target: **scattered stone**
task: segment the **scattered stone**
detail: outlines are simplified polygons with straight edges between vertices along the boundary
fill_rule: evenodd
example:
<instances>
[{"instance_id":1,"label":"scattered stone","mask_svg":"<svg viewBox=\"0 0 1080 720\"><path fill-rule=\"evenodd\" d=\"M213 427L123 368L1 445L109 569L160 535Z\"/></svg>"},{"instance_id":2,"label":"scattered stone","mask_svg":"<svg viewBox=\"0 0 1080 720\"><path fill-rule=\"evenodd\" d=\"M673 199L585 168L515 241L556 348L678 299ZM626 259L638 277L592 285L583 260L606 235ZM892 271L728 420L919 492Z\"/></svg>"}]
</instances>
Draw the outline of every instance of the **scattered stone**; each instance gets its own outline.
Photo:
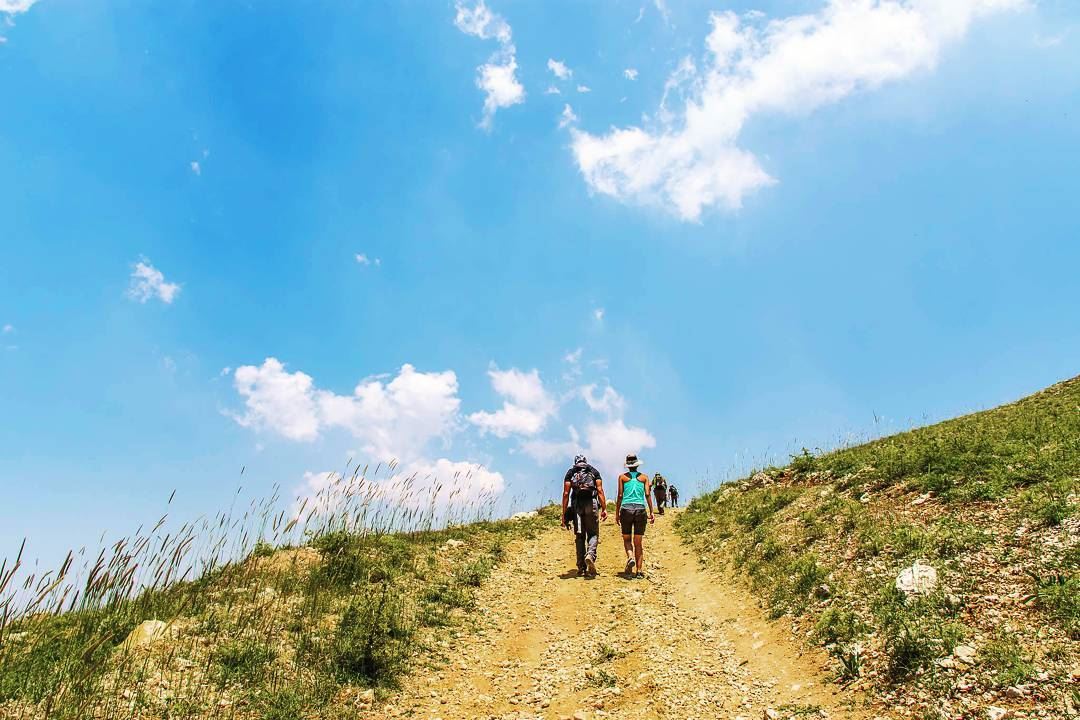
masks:
<instances>
[{"instance_id":1,"label":"scattered stone","mask_svg":"<svg viewBox=\"0 0 1080 720\"><path fill-rule=\"evenodd\" d=\"M146 620L133 629L123 643L124 649L134 649L148 647L160 640L167 634L169 627L167 623L159 620Z\"/></svg>"},{"instance_id":2,"label":"scattered stone","mask_svg":"<svg viewBox=\"0 0 1080 720\"><path fill-rule=\"evenodd\" d=\"M973 646L965 644L960 644L955 647L953 651L953 657L964 664L971 665L975 664L976 650Z\"/></svg>"},{"instance_id":3,"label":"scattered stone","mask_svg":"<svg viewBox=\"0 0 1080 720\"><path fill-rule=\"evenodd\" d=\"M1010 716L1010 711L1006 709L994 706L989 706L986 711L986 716L988 720L1004 720Z\"/></svg>"},{"instance_id":4,"label":"scattered stone","mask_svg":"<svg viewBox=\"0 0 1080 720\"><path fill-rule=\"evenodd\" d=\"M777 720L781 717L780 713L776 710L770 707L771 708L765 708L763 715L763 720Z\"/></svg>"},{"instance_id":5,"label":"scattered stone","mask_svg":"<svg viewBox=\"0 0 1080 720\"><path fill-rule=\"evenodd\" d=\"M938 585L938 577L936 569L929 565L925 564L920 560L916 560L913 565L901 572L897 577L895 583L896 588L907 596L930 594Z\"/></svg>"}]
</instances>

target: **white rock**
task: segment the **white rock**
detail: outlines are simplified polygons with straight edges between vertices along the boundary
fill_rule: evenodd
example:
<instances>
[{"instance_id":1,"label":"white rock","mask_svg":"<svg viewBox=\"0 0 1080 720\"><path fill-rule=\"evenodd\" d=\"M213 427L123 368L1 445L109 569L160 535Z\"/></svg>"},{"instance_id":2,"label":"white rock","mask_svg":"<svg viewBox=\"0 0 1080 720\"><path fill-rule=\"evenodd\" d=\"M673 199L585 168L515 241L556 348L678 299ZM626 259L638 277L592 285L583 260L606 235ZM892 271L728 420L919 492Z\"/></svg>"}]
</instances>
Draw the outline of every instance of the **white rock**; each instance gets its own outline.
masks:
<instances>
[{"instance_id":1,"label":"white rock","mask_svg":"<svg viewBox=\"0 0 1080 720\"><path fill-rule=\"evenodd\" d=\"M970 645L962 644L956 646L953 651L953 656L958 660L966 664L975 664L976 649Z\"/></svg>"},{"instance_id":2,"label":"white rock","mask_svg":"<svg viewBox=\"0 0 1080 720\"><path fill-rule=\"evenodd\" d=\"M518 520L531 518L536 517L539 513L535 510L530 511L524 511L513 514L510 519L513 520Z\"/></svg>"},{"instance_id":3,"label":"white rock","mask_svg":"<svg viewBox=\"0 0 1080 720\"><path fill-rule=\"evenodd\" d=\"M905 569L897 576L895 584L896 588L907 596L928 594L936 588L938 583L938 577L937 572L932 566L925 564L920 560L916 560L913 565Z\"/></svg>"},{"instance_id":4,"label":"white rock","mask_svg":"<svg viewBox=\"0 0 1080 720\"><path fill-rule=\"evenodd\" d=\"M994 706L987 707L986 714L988 720L1003 720L1009 716L1010 712L1006 709Z\"/></svg>"},{"instance_id":5,"label":"white rock","mask_svg":"<svg viewBox=\"0 0 1080 720\"><path fill-rule=\"evenodd\" d=\"M128 649L147 647L164 637L169 627L167 623L159 620L146 620L134 628L125 640L123 646Z\"/></svg>"}]
</instances>

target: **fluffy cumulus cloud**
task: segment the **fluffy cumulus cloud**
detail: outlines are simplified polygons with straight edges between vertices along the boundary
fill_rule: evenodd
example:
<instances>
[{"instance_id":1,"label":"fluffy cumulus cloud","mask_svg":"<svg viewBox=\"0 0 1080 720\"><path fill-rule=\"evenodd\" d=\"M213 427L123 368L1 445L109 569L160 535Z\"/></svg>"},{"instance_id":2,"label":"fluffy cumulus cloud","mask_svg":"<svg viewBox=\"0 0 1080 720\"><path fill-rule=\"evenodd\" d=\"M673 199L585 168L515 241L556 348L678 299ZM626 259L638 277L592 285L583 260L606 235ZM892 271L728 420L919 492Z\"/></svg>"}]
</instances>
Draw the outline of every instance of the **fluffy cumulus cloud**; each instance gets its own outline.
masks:
<instances>
[{"instance_id":1,"label":"fluffy cumulus cloud","mask_svg":"<svg viewBox=\"0 0 1080 720\"><path fill-rule=\"evenodd\" d=\"M7 43L7 37L2 34L4 26L15 26L15 16L27 12L38 0L0 0L0 45Z\"/></svg>"},{"instance_id":2,"label":"fluffy cumulus cloud","mask_svg":"<svg viewBox=\"0 0 1080 720\"><path fill-rule=\"evenodd\" d=\"M136 302L145 303L152 299L157 299L167 304L171 304L179 294L181 289L179 284L167 282L162 272L157 269L146 259L142 259L133 266L127 295Z\"/></svg>"},{"instance_id":3,"label":"fluffy cumulus cloud","mask_svg":"<svg viewBox=\"0 0 1080 720\"><path fill-rule=\"evenodd\" d=\"M487 40L492 39L498 42L499 48L484 64L478 67L476 84L485 94L484 111L480 126L485 129L490 129L497 110L521 103L525 98L525 90L517 78L516 49L512 41L512 30L507 22L488 8L483 0L479 0L476 5L471 7L460 2L456 5L455 26L464 33Z\"/></svg>"},{"instance_id":4,"label":"fluffy cumulus cloud","mask_svg":"<svg viewBox=\"0 0 1080 720\"><path fill-rule=\"evenodd\" d=\"M588 384L580 388L581 396L591 411L613 417L621 417L625 410L626 404L622 396L609 385L599 392L597 384Z\"/></svg>"},{"instance_id":5,"label":"fluffy cumulus cloud","mask_svg":"<svg viewBox=\"0 0 1080 720\"><path fill-rule=\"evenodd\" d=\"M494 412L479 411L468 416L469 421L483 432L488 432L501 439L514 435L532 436L543 430L548 420L557 411L558 405L544 385L536 369L526 372L513 368L504 371L494 368L488 372L492 385L497 394L504 399L502 407Z\"/></svg>"},{"instance_id":6,"label":"fluffy cumulus cloud","mask_svg":"<svg viewBox=\"0 0 1080 720\"><path fill-rule=\"evenodd\" d=\"M585 429L586 455L605 477L615 478L621 473L625 455L631 453L639 454L647 466L649 460L642 452L657 445L653 435L643 427L628 426L623 418L615 418L588 424Z\"/></svg>"},{"instance_id":7,"label":"fluffy cumulus cloud","mask_svg":"<svg viewBox=\"0 0 1080 720\"><path fill-rule=\"evenodd\" d=\"M620 127L596 136L572 126L572 147L578 167L590 189L625 202L662 207L685 221L698 221L706 207L740 208L747 194L776 182L755 156L737 145L743 128L754 116L765 114L801 115L860 91L868 90L935 67L945 46L964 37L972 23L987 15L1025 7L1027 0L831 0L820 12L764 22L758 14L740 17L731 12L712 13L702 68L685 61L672 77L652 127ZM665 105L670 91L684 91L682 109L673 113Z\"/></svg>"},{"instance_id":8,"label":"fluffy cumulus cloud","mask_svg":"<svg viewBox=\"0 0 1080 720\"><path fill-rule=\"evenodd\" d=\"M559 127L564 128L577 122L578 119L572 108L569 104L565 104L559 120Z\"/></svg>"},{"instance_id":9,"label":"fluffy cumulus cloud","mask_svg":"<svg viewBox=\"0 0 1080 720\"><path fill-rule=\"evenodd\" d=\"M507 484L501 473L491 471L478 464L441 458L436 460L421 460L394 466L387 472L367 477L358 472L345 475L334 471L306 472L297 488L295 510L299 519L310 527L325 524L333 517L339 523L345 518L357 525L381 525L386 528L415 527L431 523L442 524L449 520L468 520L489 515L493 500L503 493Z\"/></svg>"},{"instance_id":10,"label":"fluffy cumulus cloud","mask_svg":"<svg viewBox=\"0 0 1080 720\"><path fill-rule=\"evenodd\" d=\"M240 366L234 372L235 389L245 402L244 412L232 415L240 425L276 433L292 440L311 441L327 429L344 429L361 441L364 452L374 460L420 457L431 439L449 435L457 421L460 404L456 374L451 371L423 373L406 363L391 380L371 379L361 381L348 396L317 388L311 377L301 371L289 372L279 360L268 357L261 366Z\"/></svg>"},{"instance_id":11,"label":"fluffy cumulus cloud","mask_svg":"<svg viewBox=\"0 0 1080 720\"><path fill-rule=\"evenodd\" d=\"M521 451L541 465L569 463L576 454L584 454L601 472L603 476L613 478L620 474L625 455L629 453L640 453L656 446L656 439L646 428L628 424L624 417L595 418L588 422L582 435L573 425L567 428L569 437L563 440L531 439L521 444Z\"/></svg>"},{"instance_id":12,"label":"fluffy cumulus cloud","mask_svg":"<svg viewBox=\"0 0 1080 720\"><path fill-rule=\"evenodd\" d=\"M584 404L585 414L584 431L580 433L575 425L568 425L566 439L529 438L520 444L520 451L542 465L570 462L575 454L585 454L605 477L617 475L626 454L641 452L656 445L655 437L644 427L628 424L626 417L628 407L623 397L609 384L590 383L578 386L563 399L566 404L575 399ZM581 351L575 351L564 360L571 365L579 365L581 358Z\"/></svg>"},{"instance_id":13,"label":"fluffy cumulus cloud","mask_svg":"<svg viewBox=\"0 0 1080 720\"><path fill-rule=\"evenodd\" d=\"M573 73L571 69L566 64L561 61L550 59L547 62L547 68L552 73L560 80L565 80L571 77Z\"/></svg>"},{"instance_id":14,"label":"fluffy cumulus cloud","mask_svg":"<svg viewBox=\"0 0 1080 720\"><path fill-rule=\"evenodd\" d=\"M576 453L585 453L606 477L617 473L626 453L643 451L656 445L654 435L634 421L626 400L607 382L582 382L583 350L568 352L561 363L573 370L563 375L557 392L548 387L537 370L489 368L488 378L501 403L499 409L462 414L455 372L422 372L407 363L396 374L363 379L346 395L318 387L311 375L287 367L275 357L266 358L261 365L246 365L221 372L232 377L243 408L227 414L242 426L302 443L327 438L329 430L345 436L363 458L354 473L308 472L298 488L297 512L305 515L315 511L314 523L335 513L380 513L399 510L441 513L437 521L467 519L494 506L491 500L503 494L507 484L502 473L466 458L452 459L445 456L452 445L474 447L484 437L512 441L509 450L544 465L568 463ZM575 422L546 438L545 431L564 410L575 415Z\"/></svg>"}]
</instances>

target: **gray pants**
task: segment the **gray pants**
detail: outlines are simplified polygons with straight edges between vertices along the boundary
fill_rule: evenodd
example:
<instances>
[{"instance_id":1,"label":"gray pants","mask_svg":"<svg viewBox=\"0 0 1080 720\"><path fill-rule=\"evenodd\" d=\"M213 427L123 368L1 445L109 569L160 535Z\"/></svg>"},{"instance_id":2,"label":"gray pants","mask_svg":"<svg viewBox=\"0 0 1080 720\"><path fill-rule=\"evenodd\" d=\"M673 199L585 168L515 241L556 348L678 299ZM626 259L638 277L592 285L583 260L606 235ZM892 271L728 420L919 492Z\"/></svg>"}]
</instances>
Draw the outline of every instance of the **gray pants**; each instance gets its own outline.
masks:
<instances>
[{"instance_id":1,"label":"gray pants","mask_svg":"<svg viewBox=\"0 0 1080 720\"><path fill-rule=\"evenodd\" d=\"M595 511L591 512L583 512L579 511L574 513L574 528L576 544L576 552L577 566L579 570L586 570L586 557L595 563L597 556L597 551L599 535L599 518Z\"/></svg>"}]
</instances>

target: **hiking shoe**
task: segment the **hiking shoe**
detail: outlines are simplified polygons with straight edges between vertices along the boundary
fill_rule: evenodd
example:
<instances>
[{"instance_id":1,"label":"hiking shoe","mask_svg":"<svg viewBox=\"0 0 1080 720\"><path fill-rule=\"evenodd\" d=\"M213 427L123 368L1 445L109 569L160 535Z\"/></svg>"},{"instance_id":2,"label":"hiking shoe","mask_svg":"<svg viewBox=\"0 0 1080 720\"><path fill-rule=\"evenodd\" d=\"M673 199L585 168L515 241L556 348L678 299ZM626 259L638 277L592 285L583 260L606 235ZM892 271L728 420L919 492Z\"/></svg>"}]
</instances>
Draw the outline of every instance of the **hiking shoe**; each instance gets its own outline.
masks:
<instances>
[{"instance_id":1,"label":"hiking shoe","mask_svg":"<svg viewBox=\"0 0 1080 720\"><path fill-rule=\"evenodd\" d=\"M633 575L636 568L636 562L634 558L628 558L625 568L625 573L629 575Z\"/></svg>"},{"instance_id":2,"label":"hiking shoe","mask_svg":"<svg viewBox=\"0 0 1080 720\"><path fill-rule=\"evenodd\" d=\"M595 576L597 573L595 563L595 561L589 558L586 558L586 573L591 576Z\"/></svg>"},{"instance_id":3,"label":"hiking shoe","mask_svg":"<svg viewBox=\"0 0 1080 720\"><path fill-rule=\"evenodd\" d=\"M582 577L586 575L586 569L584 568L579 568L577 572L577 577Z\"/></svg>"}]
</instances>

